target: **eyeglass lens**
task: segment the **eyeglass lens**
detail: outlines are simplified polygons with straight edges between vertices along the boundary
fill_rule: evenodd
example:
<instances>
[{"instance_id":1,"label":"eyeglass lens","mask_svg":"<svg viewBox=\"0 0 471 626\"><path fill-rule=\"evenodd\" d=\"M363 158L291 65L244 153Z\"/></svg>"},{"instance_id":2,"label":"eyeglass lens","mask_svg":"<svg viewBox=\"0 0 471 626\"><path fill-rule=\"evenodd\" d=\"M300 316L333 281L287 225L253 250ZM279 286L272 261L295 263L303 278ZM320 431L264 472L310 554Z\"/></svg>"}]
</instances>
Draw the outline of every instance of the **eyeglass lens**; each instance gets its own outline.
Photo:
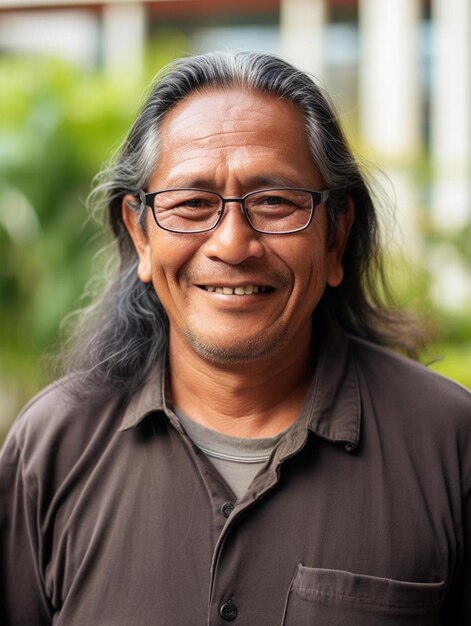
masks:
<instances>
[{"instance_id":1,"label":"eyeglass lens","mask_svg":"<svg viewBox=\"0 0 471 626\"><path fill-rule=\"evenodd\" d=\"M311 215L313 201L310 193L302 190L273 189L266 191L255 192L246 196L244 203L248 220L254 228L263 232L287 232L304 228L309 222ZM215 226L223 208L223 201L221 197L214 193L202 190L182 190L167 191L156 194L154 201L154 211L156 219L161 227L171 231L187 232L208 230Z\"/></svg>"}]
</instances>

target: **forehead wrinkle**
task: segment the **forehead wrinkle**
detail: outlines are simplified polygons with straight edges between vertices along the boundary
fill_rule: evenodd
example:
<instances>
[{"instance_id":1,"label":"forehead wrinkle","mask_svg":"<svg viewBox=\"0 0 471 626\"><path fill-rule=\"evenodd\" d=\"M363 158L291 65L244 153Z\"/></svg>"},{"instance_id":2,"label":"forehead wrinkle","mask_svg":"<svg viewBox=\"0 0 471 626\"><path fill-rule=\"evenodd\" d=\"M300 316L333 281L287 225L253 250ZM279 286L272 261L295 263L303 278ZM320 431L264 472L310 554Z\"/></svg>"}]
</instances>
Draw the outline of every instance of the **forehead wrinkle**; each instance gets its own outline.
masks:
<instances>
[{"instance_id":1,"label":"forehead wrinkle","mask_svg":"<svg viewBox=\"0 0 471 626\"><path fill-rule=\"evenodd\" d=\"M241 133L254 133L253 125L255 121L252 116L247 120L247 114L236 119L218 118L217 116L219 112L214 112L215 117L208 116L208 111L204 112L199 111L198 113L170 118L166 118L162 123L161 130L164 134L168 134L171 127L172 135L186 135L204 138L210 136L226 135ZM204 129L207 134L199 134L197 129Z\"/></svg>"},{"instance_id":2,"label":"forehead wrinkle","mask_svg":"<svg viewBox=\"0 0 471 626\"><path fill-rule=\"evenodd\" d=\"M206 133L185 137L185 143L172 149L184 151L193 146L198 149L204 148L205 149L230 149L239 148L249 143L251 148L257 149L264 148L268 148L261 141L255 142L250 138L255 137L259 134L257 130L252 128L245 130L241 128L229 131L223 130L215 132L205 129ZM237 141L238 136L242 138L242 141ZM170 138L169 144L172 145L172 139Z\"/></svg>"},{"instance_id":3,"label":"forehead wrinkle","mask_svg":"<svg viewBox=\"0 0 471 626\"><path fill-rule=\"evenodd\" d=\"M249 141L225 143L222 144L213 138L208 138L203 141L197 140L187 142L184 146L171 147L173 160L177 162L181 162L179 155L183 155L185 160L190 160L197 158L206 160L217 159L231 160L231 158L240 158L256 160L262 158L272 157L277 160L280 154L284 154L282 145L275 148L268 146L261 142L257 143Z\"/></svg>"},{"instance_id":4,"label":"forehead wrinkle","mask_svg":"<svg viewBox=\"0 0 471 626\"><path fill-rule=\"evenodd\" d=\"M174 170L165 180L166 186L178 188L192 187L209 189L219 191L223 189L229 178L238 182L243 190L248 191L265 188L276 187L301 187L305 186L304 180L300 179L297 171L285 167L283 172L272 169L255 172L250 168L244 173L226 163L218 162L212 167L208 175L208 169L201 170L201 167L180 172Z\"/></svg>"},{"instance_id":5,"label":"forehead wrinkle","mask_svg":"<svg viewBox=\"0 0 471 626\"><path fill-rule=\"evenodd\" d=\"M261 106L257 95L257 102L231 103L222 109L219 103L215 103L215 107L211 109L211 101L203 110L197 99L206 97L200 94L194 94L194 101L191 96L183 101L167 114L162 123L161 132L165 134L169 133L171 127L172 135L181 135L189 134L188 142L199 138L214 137L242 133L247 135L258 134L258 120L265 122L276 116L270 111L270 107ZM276 111L292 123L293 119L293 111L283 110L292 103L280 101ZM191 138L199 127L201 122L207 134ZM295 123L304 134L304 120L295 118ZM282 135L285 127L281 124L278 132ZM261 99L266 99L262 94Z\"/></svg>"},{"instance_id":6,"label":"forehead wrinkle","mask_svg":"<svg viewBox=\"0 0 471 626\"><path fill-rule=\"evenodd\" d=\"M207 115L207 111L212 109L208 103L206 108L201 108L200 102L211 103L215 102L221 103L218 109L222 106L224 113L222 120L224 122L237 121L244 120L248 112L263 118L267 116L266 107L260 102L276 102L280 104L280 109L283 108L286 116L291 114L285 109L290 107L292 103L286 100L281 100L272 96L243 89L239 92L244 96L241 101L237 99L238 89L218 89L204 93L198 92L192 93L177 104L168 112L164 119L173 120L180 117L179 124L184 122L180 116L181 110L185 108L185 117L190 118ZM229 98L231 92L233 97Z\"/></svg>"}]
</instances>

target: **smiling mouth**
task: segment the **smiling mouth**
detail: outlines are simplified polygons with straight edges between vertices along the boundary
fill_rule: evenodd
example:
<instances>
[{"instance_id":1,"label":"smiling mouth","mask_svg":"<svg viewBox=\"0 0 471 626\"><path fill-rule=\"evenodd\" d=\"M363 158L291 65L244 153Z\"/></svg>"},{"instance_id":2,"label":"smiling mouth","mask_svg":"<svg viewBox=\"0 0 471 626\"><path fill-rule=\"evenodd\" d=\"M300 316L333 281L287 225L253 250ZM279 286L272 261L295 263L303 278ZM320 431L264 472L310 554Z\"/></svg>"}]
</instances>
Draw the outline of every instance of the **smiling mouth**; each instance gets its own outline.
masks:
<instances>
[{"instance_id":1,"label":"smiling mouth","mask_svg":"<svg viewBox=\"0 0 471 626\"><path fill-rule=\"evenodd\" d=\"M251 285L234 287L224 286L204 286L199 287L206 291L226 295L235 295L240 296L264 293L270 292L274 290L273 288L269 286Z\"/></svg>"}]
</instances>

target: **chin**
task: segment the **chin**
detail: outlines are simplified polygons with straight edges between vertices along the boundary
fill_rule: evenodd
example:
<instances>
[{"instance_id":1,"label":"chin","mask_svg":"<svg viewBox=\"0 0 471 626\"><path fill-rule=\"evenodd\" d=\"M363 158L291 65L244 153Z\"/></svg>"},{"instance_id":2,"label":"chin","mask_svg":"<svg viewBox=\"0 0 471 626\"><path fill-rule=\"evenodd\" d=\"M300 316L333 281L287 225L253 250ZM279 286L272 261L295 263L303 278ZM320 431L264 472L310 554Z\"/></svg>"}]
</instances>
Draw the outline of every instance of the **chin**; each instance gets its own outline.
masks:
<instances>
[{"instance_id":1,"label":"chin","mask_svg":"<svg viewBox=\"0 0 471 626\"><path fill-rule=\"evenodd\" d=\"M229 343L216 343L214 336L208 339L197 336L188 331L186 334L186 338L189 344L196 353L206 360L219 365L227 365L246 364L264 359L276 353L286 342L286 333L279 333L274 337L261 336Z\"/></svg>"}]
</instances>

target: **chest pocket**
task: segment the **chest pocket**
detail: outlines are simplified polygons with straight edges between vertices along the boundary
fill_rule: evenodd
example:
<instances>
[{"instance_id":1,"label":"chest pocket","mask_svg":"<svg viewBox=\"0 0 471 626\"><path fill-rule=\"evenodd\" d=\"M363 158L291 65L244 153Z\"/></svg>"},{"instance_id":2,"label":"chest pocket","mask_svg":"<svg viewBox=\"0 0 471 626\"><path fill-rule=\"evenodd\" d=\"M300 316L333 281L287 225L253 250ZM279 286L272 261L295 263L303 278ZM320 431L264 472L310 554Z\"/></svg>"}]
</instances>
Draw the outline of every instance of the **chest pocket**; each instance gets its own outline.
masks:
<instances>
[{"instance_id":1,"label":"chest pocket","mask_svg":"<svg viewBox=\"0 0 471 626\"><path fill-rule=\"evenodd\" d=\"M431 583L411 583L376 577L360 575L338 570L312 568L299 564L288 593L283 617L282 626L379 626L439 626L438 610L441 605L445 582Z\"/></svg>"}]
</instances>

